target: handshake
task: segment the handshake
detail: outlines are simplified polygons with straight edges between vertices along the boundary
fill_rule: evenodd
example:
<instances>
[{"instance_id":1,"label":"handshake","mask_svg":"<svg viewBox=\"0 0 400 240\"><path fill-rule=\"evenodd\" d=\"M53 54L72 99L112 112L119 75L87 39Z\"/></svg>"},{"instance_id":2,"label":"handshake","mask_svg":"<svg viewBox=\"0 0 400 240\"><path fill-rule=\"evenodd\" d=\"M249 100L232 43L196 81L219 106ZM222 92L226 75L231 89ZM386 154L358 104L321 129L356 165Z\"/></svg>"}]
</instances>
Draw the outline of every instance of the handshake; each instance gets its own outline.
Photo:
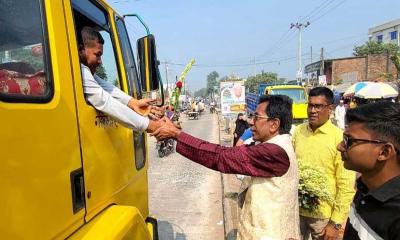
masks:
<instances>
[{"instance_id":1,"label":"handshake","mask_svg":"<svg viewBox=\"0 0 400 240\"><path fill-rule=\"evenodd\" d=\"M152 136L153 136L159 141L166 140L164 139L172 138L177 139L179 135L181 132L181 126L178 124L173 123L169 118L165 117L162 118L156 121L150 121L149 127L148 127L146 131Z\"/></svg>"},{"instance_id":2,"label":"handshake","mask_svg":"<svg viewBox=\"0 0 400 240\"><path fill-rule=\"evenodd\" d=\"M176 139L179 135L181 131L181 126L172 122L169 118L165 117L165 107L159 107L151 105L156 100L150 99L141 99L139 100L132 98L128 105L132 109L138 113L144 116L149 116L150 120L148 127L146 131L156 138L159 142L168 138L174 138Z\"/></svg>"}]
</instances>

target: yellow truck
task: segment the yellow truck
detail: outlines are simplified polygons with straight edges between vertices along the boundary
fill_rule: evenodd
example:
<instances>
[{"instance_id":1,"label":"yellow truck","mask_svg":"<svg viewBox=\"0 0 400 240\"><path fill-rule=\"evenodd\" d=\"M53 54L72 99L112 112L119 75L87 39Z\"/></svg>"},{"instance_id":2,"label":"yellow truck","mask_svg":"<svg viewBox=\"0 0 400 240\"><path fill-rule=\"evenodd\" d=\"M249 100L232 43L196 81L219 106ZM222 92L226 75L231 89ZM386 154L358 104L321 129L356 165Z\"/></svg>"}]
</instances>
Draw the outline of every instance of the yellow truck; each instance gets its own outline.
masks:
<instances>
[{"instance_id":1,"label":"yellow truck","mask_svg":"<svg viewBox=\"0 0 400 240\"><path fill-rule=\"evenodd\" d=\"M293 120L293 124L297 125L298 124L302 123L307 120L307 93L305 88L301 86L297 85L273 84L260 84L259 88L257 93L246 93L246 98L247 112L253 113L258 105L259 97L263 95L285 95L289 97L293 100L292 108Z\"/></svg>"},{"instance_id":2,"label":"yellow truck","mask_svg":"<svg viewBox=\"0 0 400 240\"><path fill-rule=\"evenodd\" d=\"M101 0L0 0L0 157L1 161L0 174L1 203L0 235L2 239L157 239L157 221L149 216L148 193L148 154L145 134L133 131L122 126L112 119L97 111L85 101L77 43L80 30L84 25L96 28L105 40L102 68L98 74L132 96L139 97L145 94L153 95L161 87L154 38L151 34L137 40L138 57L136 62L130 43L124 17L115 12L107 3Z\"/></svg>"}]
</instances>

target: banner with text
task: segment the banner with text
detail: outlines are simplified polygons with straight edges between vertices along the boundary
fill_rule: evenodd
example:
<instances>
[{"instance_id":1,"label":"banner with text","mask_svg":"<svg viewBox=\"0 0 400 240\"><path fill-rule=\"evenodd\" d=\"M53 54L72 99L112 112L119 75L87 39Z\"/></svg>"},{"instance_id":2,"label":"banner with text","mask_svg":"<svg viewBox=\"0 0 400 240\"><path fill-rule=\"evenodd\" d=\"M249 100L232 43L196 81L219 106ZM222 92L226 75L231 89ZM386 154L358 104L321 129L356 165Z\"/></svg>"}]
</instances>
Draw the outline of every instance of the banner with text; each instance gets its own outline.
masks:
<instances>
[{"instance_id":1,"label":"banner with text","mask_svg":"<svg viewBox=\"0 0 400 240\"><path fill-rule=\"evenodd\" d=\"M221 113L224 115L232 115L245 112L245 90L244 81L227 81L225 82L220 82L221 106Z\"/></svg>"}]
</instances>

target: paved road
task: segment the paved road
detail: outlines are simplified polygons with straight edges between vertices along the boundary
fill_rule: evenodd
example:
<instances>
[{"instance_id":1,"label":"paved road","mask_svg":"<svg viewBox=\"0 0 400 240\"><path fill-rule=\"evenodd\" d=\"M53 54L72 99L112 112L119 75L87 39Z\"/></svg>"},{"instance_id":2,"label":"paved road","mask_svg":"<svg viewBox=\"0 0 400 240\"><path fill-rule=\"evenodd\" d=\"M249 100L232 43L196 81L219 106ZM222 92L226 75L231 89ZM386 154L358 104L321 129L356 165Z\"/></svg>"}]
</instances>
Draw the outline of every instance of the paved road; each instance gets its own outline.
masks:
<instances>
[{"instance_id":1,"label":"paved road","mask_svg":"<svg viewBox=\"0 0 400 240\"><path fill-rule=\"evenodd\" d=\"M222 197L221 174L194 163L178 154L174 153L164 158L159 158L155 149L156 142L154 138L148 138L150 166L149 171L150 213L159 219L159 234L161 240L168 240L172 239L181 240L208 240L206 239L215 240L224 239L224 232L222 204ZM183 129L190 134L215 143L218 143L219 132L218 128L217 115L204 114L197 120L187 120L183 116Z\"/></svg>"}]
</instances>

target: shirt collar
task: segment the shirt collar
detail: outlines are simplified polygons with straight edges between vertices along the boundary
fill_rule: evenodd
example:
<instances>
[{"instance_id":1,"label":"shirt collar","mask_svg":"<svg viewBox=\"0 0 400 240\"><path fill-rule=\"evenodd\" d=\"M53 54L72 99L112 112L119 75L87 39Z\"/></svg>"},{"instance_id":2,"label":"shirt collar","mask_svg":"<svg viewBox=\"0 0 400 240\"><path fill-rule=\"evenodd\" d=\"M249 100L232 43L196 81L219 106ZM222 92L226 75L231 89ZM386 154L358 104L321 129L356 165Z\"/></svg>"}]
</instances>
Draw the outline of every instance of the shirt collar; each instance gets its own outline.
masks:
<instances>
[{"instance_id":1,"label":"shirt collar","mask_svg":"<svg viewBox=\"0 0 400 240\"><path fill-rule=\"evenodd\" d=\"M314 131L314 133L320 132L325 134L329 132L329 130L332 126L332 123L330 119L321 126ZM313 131L308 123L307 127L309 131L313 133Z\"/></svg>"},{"instance_id":2,"label":"shirt collar","mask_svg":"<svg viewBox=\"0 0 400 240\"><path fill-rule=\"evenodd\" d=\"M380 202L384 202L398 195L400 195L400 176L397 176L388 181L378 188L368 193L368 189L367 186L361 181L360 177L357 181L357 187L361 192L365 194L370 195Z\"/></svg>"}]
</instances>

